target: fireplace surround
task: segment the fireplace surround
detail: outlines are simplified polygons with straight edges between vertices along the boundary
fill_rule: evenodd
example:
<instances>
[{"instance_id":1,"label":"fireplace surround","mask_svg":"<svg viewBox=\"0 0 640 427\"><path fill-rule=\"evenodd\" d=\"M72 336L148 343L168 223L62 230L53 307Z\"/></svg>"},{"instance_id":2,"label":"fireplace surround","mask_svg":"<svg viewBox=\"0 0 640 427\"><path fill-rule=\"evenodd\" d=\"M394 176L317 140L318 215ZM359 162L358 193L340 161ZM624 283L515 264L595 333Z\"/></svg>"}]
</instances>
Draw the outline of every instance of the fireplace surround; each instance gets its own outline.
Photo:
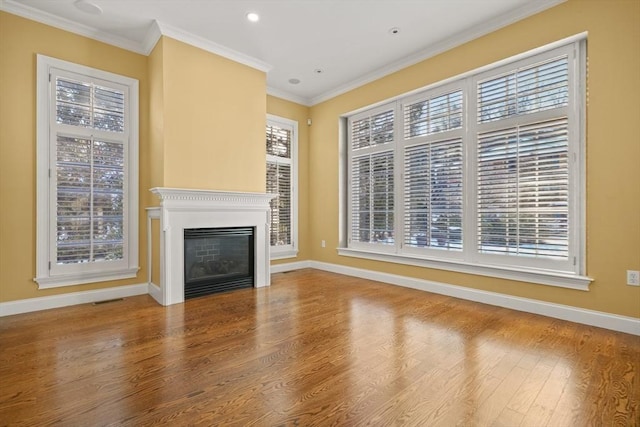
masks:
<instances>
[{"instance_id":1,"label":"fireplace surround","mask_svg":"<svg viewBox=\"0 0 640 427\"><path fill-rule=\"evenodd\" d=\"M185 230L196 229L241 228L253 228L253 287L270 286L269 221L270 209L269 202L275 195L260 193L234 192L156 187L150 191L160 198L160 207L148 209L149 226L151 219L160 219L160 281L158 285L150 283L150 293L162 306L185 302L185 249L184 240ZM149 240L149 254L152 245Z\"/></svg>"}]
</instances>

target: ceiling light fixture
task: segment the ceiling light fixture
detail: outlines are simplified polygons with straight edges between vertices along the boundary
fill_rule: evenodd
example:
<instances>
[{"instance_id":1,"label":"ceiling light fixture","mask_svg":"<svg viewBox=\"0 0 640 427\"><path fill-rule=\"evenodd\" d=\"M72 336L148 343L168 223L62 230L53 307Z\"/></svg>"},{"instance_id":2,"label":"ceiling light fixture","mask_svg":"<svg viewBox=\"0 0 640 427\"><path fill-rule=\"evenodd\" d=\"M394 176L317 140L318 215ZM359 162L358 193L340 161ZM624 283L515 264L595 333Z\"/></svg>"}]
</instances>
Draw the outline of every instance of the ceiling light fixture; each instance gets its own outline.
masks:
<instances>
[{"instance_id":1,"label":"ceiling light fixture","mask_svg":"<svg viewBox=\"0 0 640 427\"><path fill-rule=\"evenodd\" d=\"M295 78L292 78L288 80L289 83L293 85L297 85L298 84L301 82L299 79Z\"/></svg>"},{"instance_id":2,"label":"ceiling light fixture","mask_svg":"<svg viewBox=\"0 0 640 427\"><path fill-rule=\"evenodd\" d=\"M325 71L323 69L317 68L318 69L314 69L314 73L317 74L321 74Z\"/></svg>"},{"instance_id":3,"label":"ceiling light fixture","mask_svg":"<svg viewBox=\"0 0 640 427\"><path fill-rule=\"evenodd\" d=\"M251 22L258 22L260 18L258 14L254 12L250 12L246 14L247 19Z\"/></svg>"},{"instance_id":4,"label":"ceiling light fixture","mask_svg":"<svg viewBox=\"0 0 640 427\"><path fill-rule=\"evenodd\" d=\"M400 28L396 27L392 27L392 28L388 30L388 33L392 35L398 35L400 32Z\"/></svg>"},{"instance_id":5,"label":"ceiling light fixture","mask_svg":"<svg viewBox=\"0 0 640 427\"><path fill-rule=\"evenodd\" d=\"M104 12L103 11L101 7L95 4L85 0L78 0L74 2L74 6L78 9L86 13L94 15L100 15Z\"/></svg>"}]
</instances>

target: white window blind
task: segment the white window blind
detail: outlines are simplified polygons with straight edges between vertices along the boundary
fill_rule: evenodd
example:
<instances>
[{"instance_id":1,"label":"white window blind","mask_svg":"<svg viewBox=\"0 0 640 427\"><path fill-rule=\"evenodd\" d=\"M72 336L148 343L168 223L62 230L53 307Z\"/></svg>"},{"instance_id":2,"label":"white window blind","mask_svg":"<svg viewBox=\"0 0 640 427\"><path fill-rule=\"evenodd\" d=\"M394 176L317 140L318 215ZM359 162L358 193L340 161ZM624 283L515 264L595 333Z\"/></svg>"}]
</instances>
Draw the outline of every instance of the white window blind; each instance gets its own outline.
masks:
<instances>
[{"instance_id":1,"label":"white window blind","mask_svg":"<svg viewBox=\"0 0 640 427\"><path fill-rule=\"evenodd\" d=\"M38 56L38 231L37 280L41 288L135 277L137 270L137 181L137 81L132 79L45 57Z\"/></svg>"},{"instance_id":2,"label":"white window blind","mask_svg":"<svg viewBox=\"0 0 640 427\"><path fill-rule=\"evenodd\" d=\"M550 121L537 123L480 134L478 138L478 248L480 252L568 259L569 241L569 198L568 124L566 117Z\"/></svg>"},{"instance_id":3,"label":"white window blind","mask_svg":"<svg viewBox=\"0 0 640 427\"><path fill-rule=\"evenodd\" d=\"M56 200L57 216L55 260L57 264L82 263L110 260L122 260L124 252L124 234L125 222L124 207L125 143L124 132L125 94L123 90L104 87L89 80L81 81L55 76L56 104L56 123L67 125L66 132L73 131L72 127L96 129L114 133L115 139L107 141L81 131L77 137L63 134L61 129L56 134Z\"/></svg>"},{"instance_id":4,"label":"white window blind","mask_svg":"<svg viewBox=\"0 0 640 427\"><path fill-rule=\"evenodd\" d=\"M351 127L351 136L352 146L354 150L370 147L390 142L394 140L394 110L388 110L377 114L354 121Z\"/></svg>"},{"instance_id":5,"label":"white window blind","mask_svg":"<svg viewBox=\"0 0 640 427\"><path fill-rule=\"evenodd\" d=\"M404 206L403 231L404 248L427 248L443 250L458 251L462 250L463 168L463 147L462 140L463 118L463 91L458 89L452 90L445 89L417 95L401 102L404 120L402 153L404 158L403 171L404 191L402 195Z\"/></svg>"},{"instance_id":6,"label":"white window blind","mask_svg":"<svg viewBox=\"0 0 640 427\"><path fill-rule=\"evenodd\" d=\"M569 194L570 184L568 103L569 99L569 78L568 55L562 56L527 65L500 76L478 81L477 85L478 97L477 175L478 249L481 253L569 260L569 249Z\"/></svg>"},{"instance_id":7,"label":"white window blind","mask_svg":"<svg viewBox=\"0 0 640 427\"><path fill-rule=\"evenodd\" d=\"M124 212L124 150L122 144L103 141L58 135L57 140L56 178L57 184L57 215L56 262L60 264L94 262L104 260L118 260L123 258L125 217Z\"/></svg>"},{"instance_id":8,"label":"white window blind","mask_svg":"<svg viewBox=\"0 0 640 427\"><path fill-rule=\"evenodd\" d=\"M562 282L571 274L577 287L584 283L584 206L582 202L584 141L583 136L584 42L578 41L545 49L472 72L465 76L348 116L347 166L348 170L348 243L343 254L389 261L395 259L412 264L423 258L427 266L473 272L475 265L485 275L489 270L498 276L523 280L535 279L548 284L557 276ZM528 271L526 278L515 271Z\"/></svg>"},{"instance_id":9,"label":"white window blind","mask_svg":"<svg viewBox=\"0 0 640 427\"><path fill-rule=\"evenodd\" d=\"M568 60L566 56L557 58L510 72L506 74L483 81L478 84L478 107L479 122L484 123L495 120L503 119L515 115L536 112L567 105L569 88L568 81Z\"/></svg>"},{"instance_id":10,"label":"white window blind","mask_svg":"<svg viewBox=\"0 0 640 427\"><path fill-rule=\"evenodd\" d=\"M267 122L266 131L266 182L267 192L277 196L271 200L270 242L272 249L272 253L277 257L294 256L297 252L296 240L297 216L297 193L295 189L296 175L296 165L297 123L271 115Z\"/></svg>"},{"instance_id":11,"label":"white window blind","mask_svg":"<svg viewBox=\"0 0 640 427\"><path fill-rule=\"evenodd\" d=\"M69 125L104 130L114 132L123 133L125 129L125 94L123 90L101 86L90 81L79 81L57 76L56 81L56 122Z\"/></svg>"},{"instance_id":12,"label":"white window blind","mask_svg":"<svg viewBox=\"0 0 640 427\"><path fill-rule=\"evenodd\" d=\"M410 104L404 107L404 135L405 139L431 134L461 127L463 115L462 104L462 91L454 91L454 92L438 96Z\"/></svg>"},{"instance_id":13,"label":"white window blind","mask_svg":"<svg viewBox=\"0 0 640 427\"><path fill-rule=\"evenodd\" d=\"M387 151L378 153L355 157L352 163L352 185L351 189L352 211L352 241L357 242L390 244L394 242L394 179L393 152Z\"/></svg>"},{"instance_id":14,"label":"white window blind","mask_svg":"<svg viewBox=\"0 0 640 427\"><path fill-rule=\"evenodd\" d=\"M396 157L394 153L395 131L395 107L385 106L352 118L349 125L351 146L350 165L351 172L349 194L351 213L350 241L354 244L362 243L366 244L391 245L395 243L395 190L394 163Z\"/></svg>"},{"instance_id":15,"label":"white window blind","mask_svg":"<svg viewBox=\"0 0 640 427\"><path fill-rule=\"evenodd\" d=\"M405 150L404 171L404 241L407 246L454 250L462 250L462 215L463 201L462 186L463 180L462 139L438 141L409 147Z\"/></svg>"},{"instance_id":16,"label":"white window blind","mask_svg":"<svg viewBox=\"0 0 640 427\"><path fill-rule=\"evenodd\" d=\"M271 202L271 229L270 240L272 246L286 245L291 244L291 222L292 218L291 213L291 167L289 164L275 163L267 163L267 192L278 195Z\"/></svg>"}]
</instances>

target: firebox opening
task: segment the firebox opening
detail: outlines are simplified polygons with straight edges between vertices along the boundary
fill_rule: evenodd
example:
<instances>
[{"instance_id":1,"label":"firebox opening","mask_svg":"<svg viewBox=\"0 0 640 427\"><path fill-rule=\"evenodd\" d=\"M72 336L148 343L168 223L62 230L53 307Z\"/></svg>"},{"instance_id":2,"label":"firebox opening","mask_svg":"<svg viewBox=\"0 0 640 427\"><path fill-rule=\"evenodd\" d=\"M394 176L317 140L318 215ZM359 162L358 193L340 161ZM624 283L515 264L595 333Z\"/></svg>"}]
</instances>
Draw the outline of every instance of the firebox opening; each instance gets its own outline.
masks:
<instances>
[{"instance_id":1,"label":"firebox opening","mask_svg":"<svg viewBox=\"0 0 640 427\"><path fill-rule=\"evenodd\" d=\"M255 232L253 227L229 227L227 228L201 228L184 230L184 251L185 299L238 289L254 287L254 254L255 250L254 239Z\"/></svg>"}]
</instances>

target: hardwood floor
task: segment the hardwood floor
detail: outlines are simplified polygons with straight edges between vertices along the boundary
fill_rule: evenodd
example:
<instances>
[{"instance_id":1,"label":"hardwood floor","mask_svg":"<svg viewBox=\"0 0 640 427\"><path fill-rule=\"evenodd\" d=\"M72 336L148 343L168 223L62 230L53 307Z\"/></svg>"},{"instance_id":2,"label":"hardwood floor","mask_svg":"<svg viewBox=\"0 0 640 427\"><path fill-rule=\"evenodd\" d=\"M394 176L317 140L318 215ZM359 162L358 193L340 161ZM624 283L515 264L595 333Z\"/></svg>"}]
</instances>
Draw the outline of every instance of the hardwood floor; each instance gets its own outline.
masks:
<instances>
[{"instance_id":1,"label":"hardwood floor","mask_svg":"<svg viewBox=\"0 0 640 427\"><path fill-rule=\"evenodd\" d=\"M640 425L640 337L315 270L304 270L273 275L271 288L249 289L190 300L183 304L163 308L146 295L102 304L77 306L0 318L0 425L22 426L173 425L304 426L408 425L413 426L630 426Z\"/></svg>"}]
</instances>

